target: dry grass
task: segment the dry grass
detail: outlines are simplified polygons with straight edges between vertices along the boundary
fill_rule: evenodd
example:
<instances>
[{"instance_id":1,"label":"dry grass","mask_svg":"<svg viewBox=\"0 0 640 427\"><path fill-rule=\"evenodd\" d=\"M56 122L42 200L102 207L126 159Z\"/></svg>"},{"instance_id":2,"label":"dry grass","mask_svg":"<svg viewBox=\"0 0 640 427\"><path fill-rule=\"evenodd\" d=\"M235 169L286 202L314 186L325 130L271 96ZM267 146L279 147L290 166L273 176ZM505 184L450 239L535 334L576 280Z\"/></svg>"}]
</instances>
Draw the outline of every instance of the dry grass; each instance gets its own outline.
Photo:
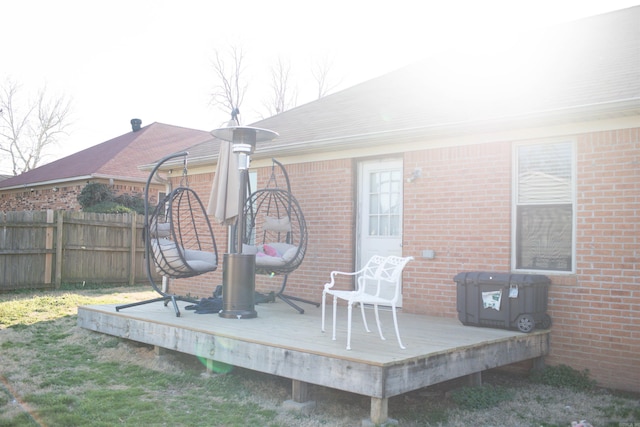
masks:
<instances>
[{"instance_id":1,"label":"dry grass","mask_svg":"<svg viewBox=\"0 0 640 427\"><path fill-rule=\"evenodd\" d=\"M169 384L165 387L150 386L164 376L185 374L194 388L202 383L214 383L222 378L235 387L226 394L223 389L206 396L208 402L225 410L229 396L235 405L256 405L266 411L267 426L297 426L310 427L333 426L356 426L369 416L369 398L318 386L311 386L311 398L316 401L316 409L309 414L292 413L283 409L282 402L290 398L290 380L237 368L226 374L217 374L209 370L195 357L172 352L158 356L153 347L85 330L76 325L75 302L88 298L93 303L105 303L104 298L125 302L147 299L154 294L144 291L129 292L125 289L112 292L107 296L92 291L75 292L73 296L64 296L70 307L61 307L59 303L48 313L44 313L36 301L24 301L23 322L7 321L21 316L17 308L9 309L3 302L35 299L30 295L0 296L0 380L0 410L0 426L19 425L45 425L38 414L47 409L43 404L25 403L25 397L60 390L60 386L50 379L60 369L70 377L81 376L91 366L114 365L124 368L133 366L145 371L161 373L150 380L143 398L159 406L173 398L177 409L185 414L183 424L174 421L171 425L191 425L191 417L204 409L192 403L194 395L183 385ZM583 392L531 383L524 376L505 371L492 371L483 375L485 382L507 389L513 398L489 409L473 410L462 408L453 401L451 391L463 386L461 381L454 381L391 398L389 404L390 416L397 418L402 426L465 426L570 426L572 421L587 420L595 427L640 424L640 396L621 396L605 390ZM48 359L33 353L33 342L40 342L52 352L50 360L63 356L65 349L86 349L86 362L62 367L44 366L40 369L34 365ZM95 390L95 383L88 381L65 386L64 391L67 396L82 396ZM105 388L116 393L127 387L116 382ZM238 422L228 421L223 425L243 425L245 414L238 412ZM145 425L164 425L159 419L149 418ZM95 376L118 374L94 372ZM31 418L19 418L20 414L31 414ZM38 294L45 299L49 295Z\"/></svg>"}]
</instances>

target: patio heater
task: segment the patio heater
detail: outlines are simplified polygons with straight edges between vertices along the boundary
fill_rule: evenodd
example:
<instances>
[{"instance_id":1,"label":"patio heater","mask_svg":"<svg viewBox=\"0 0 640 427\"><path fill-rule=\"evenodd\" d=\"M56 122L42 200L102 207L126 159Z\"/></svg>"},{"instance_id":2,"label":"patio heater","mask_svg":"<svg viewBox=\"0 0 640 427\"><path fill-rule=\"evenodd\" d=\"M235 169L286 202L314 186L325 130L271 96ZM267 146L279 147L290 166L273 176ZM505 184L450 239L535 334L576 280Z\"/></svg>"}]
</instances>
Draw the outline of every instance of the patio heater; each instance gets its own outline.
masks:
<instances>
[{"instance_id":1,"label":"patio heater","mask_svg":"<svg viewBox=\"0 0 640 427\"><path fill-rule=\"evenodd\" d=\"M247 196L246 192L249 172L250 156L255 150L256 143L273 140L278 134L270 130L236 125L233 125L214 130L210 133L217 138L231 142L233 154L238 156L238 167L240 182L238 205L238 213L236 231L236 253L224 253L223 258L223 309L219 312L219 317L245 319L258 317L254 307L255 279L255 254L243 254L243 238L246 227L246 219L244 215L244 206Z\"/></svg>"}]
</instances>

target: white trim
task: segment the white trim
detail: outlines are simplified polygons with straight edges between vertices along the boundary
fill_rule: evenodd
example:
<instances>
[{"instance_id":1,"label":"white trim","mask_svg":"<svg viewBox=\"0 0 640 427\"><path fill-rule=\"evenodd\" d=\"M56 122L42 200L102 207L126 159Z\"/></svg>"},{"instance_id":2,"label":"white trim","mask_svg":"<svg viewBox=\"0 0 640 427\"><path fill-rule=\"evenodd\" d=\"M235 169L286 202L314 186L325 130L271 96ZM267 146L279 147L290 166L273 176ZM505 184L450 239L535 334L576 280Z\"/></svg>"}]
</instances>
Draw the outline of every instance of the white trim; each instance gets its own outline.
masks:
<instances>
[{"instance_id":1,"label":"white trim","mask_svg":"<svg viewBox=\"0 0 640 427\"><path fill-rule=\"evenodd\" d=\"M558 137L594 132L626 129L640 127L640 97L626 100L596 104L503 117L472 121L455 122L351 135L347 134L341 137L322 138L279 143L275 139L266 149L258 143L255 153L251 155L252 167L263 167L271 164L271 158L276 157L282 164L300 163L361 157L372 155L397 155L404 152L436 148L493 142L508 140L512 141ZM200 167L213 173L217 162L218 152L203 156L190 158L190 167ZM175 168L175 164L167 162L162 169ZM140 170L151 169L153 164L139 166Z\"/></svg>"},{"instance_id":2,"label":"white trim","mask_svg":"<svg viewBox=\"0 0 640 427\"><path fill-rule=\"evenodd\" d=\"M364 143L347 143L324 148L324 151L318 147L308 146L304 148L292 147L288 150L283 147L261 151L259 145L252 157L251 166L256 168L270 166L272 157L277 157L279 161L285 165L289 164L359 158L367 156L396 156L405 152L420 151L432 149L508 141L526 141L553 138L573 137L577 135L605 131L613 131L640 127L640 115L585 122L569 122L548 126L525 126L515 129L507 124L501 125L497 124L490 129L450 129L430 132L426 130L423 134L394 136L393 134L376 138L372 137Z\"/></svg>"},{"instance_id":3,"label":"white trim","mask_svg":"<svg viewBox=\"0 0 640 427\"><path fill-rule=\"evenodd\" d=\"M93 175L88 175L59 179L35 182L5 187L0 187L0 192L7 190L22 190L39 187L44 187L52 185L60 185L64 184L69 185L74 185L82 183L86 183L87 180L99 179L106 180L112 179L115 181L136 183L145 185L146 181L146 178L138 178L101 174L91 174Z\"/></svg>"}]
</instances>

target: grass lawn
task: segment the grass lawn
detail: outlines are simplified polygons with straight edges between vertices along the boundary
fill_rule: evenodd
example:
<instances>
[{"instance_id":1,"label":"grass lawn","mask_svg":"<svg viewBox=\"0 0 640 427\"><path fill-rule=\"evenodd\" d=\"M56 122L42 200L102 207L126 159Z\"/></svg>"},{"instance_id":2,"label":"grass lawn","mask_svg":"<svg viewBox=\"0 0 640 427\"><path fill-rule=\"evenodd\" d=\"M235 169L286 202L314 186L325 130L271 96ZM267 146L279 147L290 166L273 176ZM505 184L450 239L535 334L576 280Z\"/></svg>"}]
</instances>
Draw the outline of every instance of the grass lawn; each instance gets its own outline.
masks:
<instances>
[{"instance_id":1,"label":"grass lawn","mask_svg":"<svg viewBox=\"0 0 640 427\"><path fill-rule=\"evenodd\" d=\"M224 365L212 365L195 357L171 352L158 356L152 347L79 328L76 314L78 305L134 302L157 296L146 287L129 288L68 289L59 291L0 294L0 426L220 426L356 426L369 416L369 398L322 387L311 386L312 397L317 403L316 409L309 415L288 412L282 409L282 402L290 398L291 382L286 379ZM588 420L594 427L640 425L640 404L637 395L621 394L591 387L587 377L569 370L552 376L557 382L551 385L548 379L535 383L521 376L499 372L484 374L486 386L473 389L463 388L453 382L420 390L390 399L389 414L398 420L401 426L570 426L572 421Z\"/></svg>"}]
</instances>

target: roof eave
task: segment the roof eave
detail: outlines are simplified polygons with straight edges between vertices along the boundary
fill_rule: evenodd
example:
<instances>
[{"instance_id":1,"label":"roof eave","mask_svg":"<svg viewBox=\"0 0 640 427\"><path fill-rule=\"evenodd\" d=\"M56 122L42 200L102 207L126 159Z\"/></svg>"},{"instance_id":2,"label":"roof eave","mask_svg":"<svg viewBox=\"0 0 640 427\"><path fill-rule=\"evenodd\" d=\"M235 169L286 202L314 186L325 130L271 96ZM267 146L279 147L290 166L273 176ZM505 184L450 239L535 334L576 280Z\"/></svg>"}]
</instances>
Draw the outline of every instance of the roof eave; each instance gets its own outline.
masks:
<instances>
[{"instance_id":1,"label":"roof eave","mask_svg":"<svg viewBox=\"0 0 640 427\"><path fill-rule=\"evenodd\" d=\"M448 137L493 130L499 127L505 131L522 126L546 126L575 121L587 121L631 115L640 115L640 96L634 98L537 111L506 116L501 116L455 122L428 125L328 138L306 140L296 142L284 141L280 144L272 143L266 148L258 148L252 156L254 160L266 159L286 153L288 155L308 154L331 150L362 148L376 144L396 142L401 139L405 140L430 139ZM209 166L217 163L218 153L189 158L189 164L193 166ZM178 159L165 162L161 169L165 171L182 166L182 160ZM140 170L151 170L155 163L138 166Z\"/></svg>"},{"instance_id":2,"label":"roof eave","mask_svg":"<svg viewBox=\"0 0 640 427\"><path fill-rule=\"evenodd\" d=\"M61 184L78 181L89 179L91 179L92 175L87 175L83 176L78 176L70 178L59 179L42 181L37 182L33 182L25 184L13 185L15 186L0 187L0 191L7 190L12 190L52 185Z\"/></svg>"},{"instance_id":3,"label":"roof eave","mask_svg":"<svg viewBox=\"0 0 640 427\"><path fill-rule=\"evenodd\" d=\"M546 126L573 121L587 121L599 119L632 115L640 115L640 96L623 100L538 111L515 115L421 126L355 135L349 135L337 138L317 139L298 142L293 143L289 142L278 145L272 145L265 149L257 151L252 157L256 159L270 158L277 154L285 152L289 155L311 153L331 149L335 150L365 147L375 143L394 142L400 139L407 140L419 138L424 139L455 136L475 132L494 130L498 126L505 130L516 128L520 126Z\"/></svg>"},{"instance_id":4,"label":"roof eave","mask_svg":"<svg viewBox=\"0 0 640 427\"><path fill-rule=\"evenodd\" d=\"M53 185L67 184L82 181L94 179L104 179L108 180L110 179L122 181L145 183L147 179L138 177L128 177L103 174L92 174L88 175L85 175L68 178L33 182L26 184L22 184L4 187L0 187L0 191L7 190L25 189L26 188L41 187Z\"/></svg>"}]
</instances>

